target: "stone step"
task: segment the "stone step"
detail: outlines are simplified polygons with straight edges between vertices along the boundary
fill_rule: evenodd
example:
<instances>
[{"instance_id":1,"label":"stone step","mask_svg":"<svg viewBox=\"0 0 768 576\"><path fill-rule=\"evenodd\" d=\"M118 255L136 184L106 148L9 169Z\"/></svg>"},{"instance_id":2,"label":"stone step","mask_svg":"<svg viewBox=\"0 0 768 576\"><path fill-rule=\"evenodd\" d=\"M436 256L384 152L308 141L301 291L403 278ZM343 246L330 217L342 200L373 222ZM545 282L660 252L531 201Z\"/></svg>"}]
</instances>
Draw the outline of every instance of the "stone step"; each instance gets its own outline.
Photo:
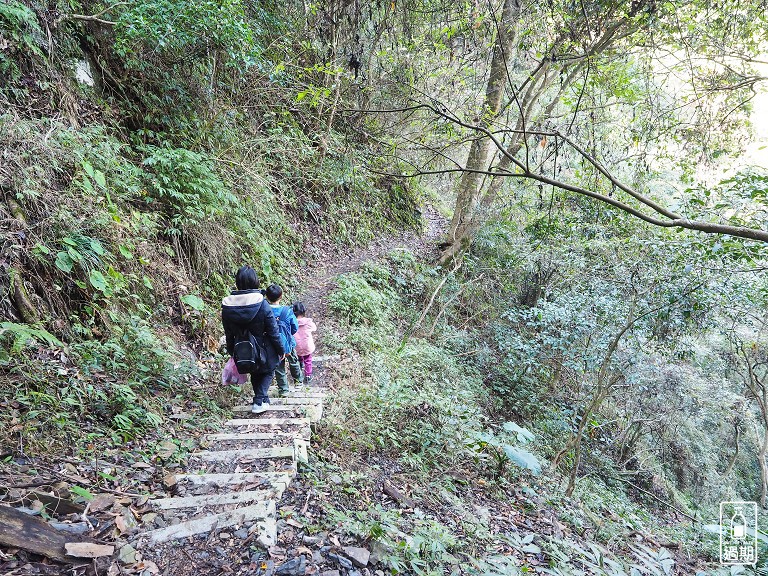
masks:
<instances>
[{"instance_id":1,"label":"stone step","mask_svg":"<svg viewBox=\"0 0 768 576\"><path fill-rule=\"evenodd\" d=\"M319 421L322 415L322 404L303 403L294 405L286 404L275 404L269 403L265 412L302 411L311 422L315 422ZM240 406L236 406L232 409L234 413L250 413L251 409L251 405L242 405Z\"/></svg>"},{"instance_id":2,"label":"stone step","mask_svg":"<svg viewBox=\"0 0 768 576\"><path fill-rule=\"evenodd\" d=\"M249 472L227 473L185 474L176 475L177 481L186 481L195 485L212 484L223 486L231 484L236 484L255 483L266 480L274 487L284 490L290 481L296 474L295 468L289 472Z\"/></svg>"},{"instance_id":3,"label":"stone step","mask_svg":"<svg viewBox=\"0 0 768 576\"><path fill-rule=\"evenodd\" d=\"M278 447L229 450L211 451L202 451L190 455L208 462L222 462L240 460L247 458L254 459L294 458L295 454L295 446L282 446Z\"/></svg>"},{"instance_id":4,"label":"stone step","mask_svg":"<svg viewBox=\"0 0 768 576\"><path fill-rule=\"evenodd\" d=\"M276 511L276 505L274 499L253 505L219 513L198 517L176 524L144 533L140 538L147 538L150 543L155 544L188 537L218 529L226 528L251 522L256 522L258 533L258 542L266 548L274 546L277 540Z\"/></svg>"},{"instance_id":5,"label":"stone step","mask_svg":"<svg viewBox=\"0 0 768 576\"><path fill-rule=\"evenodd\" d=\"M310 422L309 418L303 417L296 418L262 418L232 419L225 422L223 425L237 427L246 426L250 428L255 428L267 426L308 426Z\"/></svg>"},{"instance_id":6,"label":"stone step","mask_svg":"<svg viewBox=\"0 0 768 576\"><path fill-rule=\"evenodd\" d=\"M154 507L161 510L165 510L185 508L195 508L207 506L215 506L235 504L243 504L257 502L263 502L271 499L278 500L282 495L283 490L258 490L194 496L167 498L152 500L149 503Z\"/></svg>"},{"instance_id":7,"label":"stone step","mask_svg":"<svg viewBox=\"0 0 768 576\"><path fill-rule=\"evenodd\" d=\"M218 433L205 435L205 439L210 442L221 441L248 441L271 440L280 441L291 440L294 438L308 438L311 430L307 428L294 432L267 432L245 433Z\"/></svg>"},{"instance_id":8,"label":"stone step","mask_svg":"<svg viewBox=\"0 0 768 576\"><path fill-rule=\"evenodd\" d=\"M284 397L270 398L270 405L290 405L294 406L299 405L315 405L323 403L323 397L319 397L291 396L289 395Z\"/></svg>"},{"instance_id":9,"label":"stone step","mask_svg":"<svg viewBox=\"0 0 768 576\"><path fill-rule=\"evenodd\" d=\"M286 397L303 398L323 398L329 395L325 391L320 389L307 387L294 388ZM273 387L268 391L276 398L278 397L279 391L277 387Z\"/></svg>"}]
</instances>

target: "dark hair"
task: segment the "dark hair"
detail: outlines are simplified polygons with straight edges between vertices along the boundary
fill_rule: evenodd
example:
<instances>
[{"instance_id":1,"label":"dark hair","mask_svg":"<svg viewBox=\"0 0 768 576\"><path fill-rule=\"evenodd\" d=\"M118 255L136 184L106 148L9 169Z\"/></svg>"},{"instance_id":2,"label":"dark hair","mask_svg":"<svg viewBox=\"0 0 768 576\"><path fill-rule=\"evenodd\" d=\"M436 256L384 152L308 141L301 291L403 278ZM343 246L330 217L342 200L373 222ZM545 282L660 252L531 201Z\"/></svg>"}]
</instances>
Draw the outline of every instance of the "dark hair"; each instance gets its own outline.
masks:
<instances>
[{"instance_id":1,"label":"dark hair","mask_svg":"<svg viewBox=\"0 0 768 576\"><path fill-rule=\"evenodd\" d=\"M258 289L260 285L260 281L254 269L247 265L241 267L237 272L235 278L236 286L238 290L243 290Z\"/></svg>"},{"instance_id":2,"label":"dark hair","mask_svg":"<svg viewBox=\"0 0 768 576\"><path fill-rule=\"evenodd\" d=\"M306 309L305 305L301 302L297 302L293 304L293 311L296 316L305 315L306 315Z\"/></svg>"},{"instance_id":3,"label":"dark hair","mask_svg":"<svg viewBox=\"0 0 768 576\"><path fill-rule=\"evenodd\" d=\"M269 285L265 292L266 298L271 302L276 302L283 296L283 291L279 285L273 283L273 284Z\"/></svg>"}]
</instances>

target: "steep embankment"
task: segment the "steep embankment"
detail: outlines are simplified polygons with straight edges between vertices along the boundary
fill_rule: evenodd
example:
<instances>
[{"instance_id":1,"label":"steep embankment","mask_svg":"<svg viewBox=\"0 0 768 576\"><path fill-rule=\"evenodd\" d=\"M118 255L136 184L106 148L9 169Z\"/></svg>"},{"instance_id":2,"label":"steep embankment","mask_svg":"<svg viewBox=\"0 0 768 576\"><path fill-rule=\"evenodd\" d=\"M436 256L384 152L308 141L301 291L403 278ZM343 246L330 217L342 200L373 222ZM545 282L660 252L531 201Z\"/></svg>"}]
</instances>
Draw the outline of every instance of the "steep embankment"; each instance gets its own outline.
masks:
<instances>
[{"instance_id":1,"label":"steep embankment","mask_svg":"<svg viewBox=\"0 0 768 576\"><path fill-rule=\"evenodd\" d=\"M634 568L648 574L693 573L706 566L700 542L686 539L701 528L684 517L632 501L620 487L588 475L580 480L575 498L564 497L565 479L545 460L552 452L527 428L533 424L497 407L482 376L495 360L464 320L444 315L445 307L475 280L452 276L442 283L445 272L415 258L409 250L395 250L377 261L368 261L340 276L329 296L330 322L324 328L326 349L339 352L342 358L328 368L329 384L335 391L314 434L309 469L287 491L290 519L274 557L282 562L299 554L326 562L337 547L354 546L370 552L367 569L411 573L519 574L528 571L552 573L629 574ZM434 308L426 321L421 313L430 301ZM331 557L337 568L345 572L344 561ZM705 536L704 549L711 544Z\"/></svg>"}]
</instances>

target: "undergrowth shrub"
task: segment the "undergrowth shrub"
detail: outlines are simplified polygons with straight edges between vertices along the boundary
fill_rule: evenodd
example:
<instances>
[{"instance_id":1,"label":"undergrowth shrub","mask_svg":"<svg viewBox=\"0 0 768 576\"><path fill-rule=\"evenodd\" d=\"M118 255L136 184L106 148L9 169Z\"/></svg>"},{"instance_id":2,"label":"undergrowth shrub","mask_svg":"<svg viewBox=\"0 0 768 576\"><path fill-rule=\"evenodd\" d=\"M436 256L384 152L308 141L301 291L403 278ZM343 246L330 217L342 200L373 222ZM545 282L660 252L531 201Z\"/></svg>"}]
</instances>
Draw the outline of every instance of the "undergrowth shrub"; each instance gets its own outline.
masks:
<instances>
[{"instance_id":1,"label":"undergrowth shrub","mask_svg":"<svg viewBox=\"0 0 768 576\"><path fill-rule=\"evenodd\" d=\"M328 300L328 304L331 310L352 325L382 325L391 313L395 304L392 293L386 294L375 288L369 283L365 276L359 273L351 273L340 276L338 280L338 289L331 293Z\"/></svg>"},{"instance_id":2,"label":"undergrowth shrub","mask_svg":"<svg viewBox=\"0 0 768 576\"><path fill-rule=\"evenodd\" d=\"M241 152L244 158L267 163L264 171L279 175L270 183L281 205L289 206L296 216L313 228L313 232L342 245L368 243L382 231L392 231L418 228L420 221L419 205L422 199L418 186L384 178L376 179L368 172L359 168L368 161L357 149L350 147L343 135L332 130L321 144L313 131L305 132L292 115L269 111L265 113L265 126L260 133L248 136L249 150Z\"/></svg>"},{"instance_id":3,"label":"undergrowth shrub","mask_svg":"<svg viewBox=\"0 0 768 576\"><path fill-rule=\"evenodd\" d=\"M7 446L14 434L20 434L27 440L27 454L55 450L78 450L84 440L115 444L163 430L164 422L164 403L179 394L204 404L214 413L217 409L204 394L192 393L188 387L190 381L199 376L195 366L184 360L174 344L166 338L159 338L147 323L138 318L132 318L123 325L115 328L113 336L102 342L91 340L73 343L67 347L40 330L23 335L16 330L11 355L0 354L0 374L7 378L9 386L2 401L6 409L0 419L0 443ZM0 334L0 343L7 347L9 331L7 326Z\"/></svg>"},{"instance_id":4,"label":"undergrowth shrub","mask_svg":"<svg viewBox=\"0 0 768 576\"><path fill-rule=\"evenodd\" d=\"M213 170L208 160L202 155L187 149L164 147L147 146L142 151L147 155L142 164L150 170L146 175L147 189L150 198L160 202L168 209L169 223L166 233L173 235L181 234L185 228L202 222L233 208L236 204L236 199L225 187L224 183Z\"/></svg>"},{"instance_id":5,"label":"undergrowth shrub","mask_svg":"<svg viewBox=\"0 0 768 576\"><path fill-rule=\"evenodd\" d=\"M364 265L359 273L341 275L337 288L329 297L330 307L348 326L338 347L355 349L362 356L346 379L355 385L343 393L340 405L345 405L344 418L336 432L345 437L346 444L362 452L380 452L396 457L411 469L427 472L475 463L478 473L496 476L506 473L506 464L510 462L539 470L534 456L516 449L514 435L500 428L496 432L484 413L484 386L481 367L471 357L476 352L470 339L457 346L456 341L415 337L402 340L392 321L397 319L402 326L418 314L418 307L400 295L394 278L401 278L404 293L415 284L425 286L419 281L411 281L419 272L417 267L407 270L411 260L401 255L385 264ZM355 430L349 439L344 430Z\"/></svg>"},{"instance_id":6,"label":"undergrowth shrub","mask_svg":"<svg viewBox=\"0 0 768 576\"><path fill-rule=\"evenodd\" d=\"M8 88L10 84L15 83L24 71L23 66L25 59L30 57L41 60L45 57L43 50L45 43L45 36L38 22L36 14L21 2L9 1L0 4L0 56L0 90Z\"/></svg>"},{"instance_id":7,"label":"undergrowth shrub","mask_svg":"<svg viewBox=\"0 0 768 576\"><path fill-rule=\"evenodd\" d=\"M233 64L247 65L253 63L254 51L254 40L252 28L246 20L243 3L238 0L206 0L192 3L175 0L134 1L120 16L116 30L116 51L125 57L128 65L144 70L150 64L143 59L146 51L160 53L163 57L172 59L184 56L201 59L208 55L211 50L218 51L232 60Z\"/></svg>"},{"instance_id":8,"label":"undergrowth shrub","mask_svg":"<svg viewBox=\"0 0 768 576\"><path fill-rule=\"evenodd\" d=\"M407 515L398 510L388 510L377 504L369 509L350 514L343 510L329 509L329 520L342 525L347 533L362 539L376 541L379 549L384 552L380 559L386 565L396 574L404 573L436 576L444 573L444 566L458 566L461 562L456 554L464 551L459 540L450 527L418 511L413 514Z\"/></svg>"},{"instance_id":9,"label":"undergrowth shrub","mask_svg":"<svg viewBox=\"0 0 768 576\"><path fill-rule=\"evenodd\" d=\"M112 67L111 74L123 82L123 90L131 96L123 101L123 105L144 132L162 131L181 136L180 140L197 143L206 129L206 116L215 112L220 91L232 96L231 90L240 83L248 69L263 62L263 48L259 39L259 19L245 17L250 4L235 0L208 0L192 3L181 0L142 1L114 5L111 12L116 18L113 33L97 39L94 48L104 62ZM260 6L254 4L253 9L261 15L268 12Z\"/></svg>"},{"instance_id":10,"label":"undergrowth shrub","mask_svg":"<svg viewBox=\"0 0 768 576\"><path fill-rule=\"evenodd\" d=\"M357 537L373 542L383 563L395 573L441 574L460 564L459 557L482 556L496 537L489 527L467 503L469 484L503 492L515 483L529 480L528 472L539 474L544 464L528 449L538 449L538 437L514 422L494 422L486 416L487 391L483 380L484 364L497 362L470 332L447 329L429 337L413 334L403 339L403 331L410 331L422 305L442 277L431 269L417 264L408 254L398 250L383 264L364 265L359 273L343 275L329 300L340 319L342 334L330 330L334 348L353 351L354 362L339 364L337 376L343 384L322 425L322 442L336 447L335 461L341 452L345 470L357 468L365 479L343 479L339 497L332 499L328 522ZM438 500L452 512L452 521L445 525L434 510L406 515L372 501L369 487L393 473L400 477L425 502ZM389 305L383 318L378 314L383 300ZM517 540L515 544L518 549L531 543Z\"/></svg>"}]
</instances>

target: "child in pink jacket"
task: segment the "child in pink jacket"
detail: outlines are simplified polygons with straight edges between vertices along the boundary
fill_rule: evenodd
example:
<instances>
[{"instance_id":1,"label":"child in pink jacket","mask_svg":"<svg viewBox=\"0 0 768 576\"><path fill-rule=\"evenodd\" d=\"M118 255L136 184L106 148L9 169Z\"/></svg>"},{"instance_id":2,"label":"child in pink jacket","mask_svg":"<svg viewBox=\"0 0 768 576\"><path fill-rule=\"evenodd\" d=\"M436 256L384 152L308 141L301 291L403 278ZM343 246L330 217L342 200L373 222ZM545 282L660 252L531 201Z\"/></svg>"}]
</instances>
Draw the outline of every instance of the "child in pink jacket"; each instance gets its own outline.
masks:
<instances>
[{"instance_id":1,"label":"child in pink jacket","mask_svg":"<svg viewBox=\"0 0 768 576\"><path fill-rule=\"evenodd\" d=\"M302 302L296 302L293 306L293 310L298 322L299 329L294 335L296 342L296 352L302 365L304 376L304 380L308 385L311 381L312 367L312 355L315 350L315 345L312 333L317 329L315 324L312 319L306 317L306 309Z\"/></svg>"}]
</instances>

